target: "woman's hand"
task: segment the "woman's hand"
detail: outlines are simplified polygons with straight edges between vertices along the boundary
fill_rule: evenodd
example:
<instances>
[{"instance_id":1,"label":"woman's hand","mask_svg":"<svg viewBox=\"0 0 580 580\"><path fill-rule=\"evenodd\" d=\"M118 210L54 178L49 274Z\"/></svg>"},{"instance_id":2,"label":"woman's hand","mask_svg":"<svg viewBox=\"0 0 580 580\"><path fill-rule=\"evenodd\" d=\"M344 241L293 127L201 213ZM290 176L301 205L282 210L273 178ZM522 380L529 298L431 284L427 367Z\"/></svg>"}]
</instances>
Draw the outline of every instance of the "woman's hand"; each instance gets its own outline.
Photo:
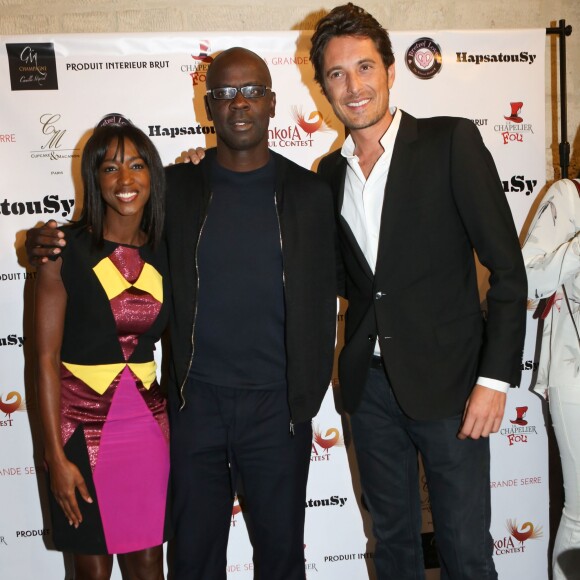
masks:
<instances>
[{"instance_id":1,"label":"woman's hand","mask_svg":"<svg viewBox=\"0 0 580 580\"><path fill-rule=\"evenodd\" d=\"M51 484L51 489L58 503L63 510L70 524L77 528L82 521L82 515L77 500L76 489L86 503L94 503L86 487L85 481L76 465L66 459L56 464L49 465L49 472Z\"/></svg>"}]
</instances>

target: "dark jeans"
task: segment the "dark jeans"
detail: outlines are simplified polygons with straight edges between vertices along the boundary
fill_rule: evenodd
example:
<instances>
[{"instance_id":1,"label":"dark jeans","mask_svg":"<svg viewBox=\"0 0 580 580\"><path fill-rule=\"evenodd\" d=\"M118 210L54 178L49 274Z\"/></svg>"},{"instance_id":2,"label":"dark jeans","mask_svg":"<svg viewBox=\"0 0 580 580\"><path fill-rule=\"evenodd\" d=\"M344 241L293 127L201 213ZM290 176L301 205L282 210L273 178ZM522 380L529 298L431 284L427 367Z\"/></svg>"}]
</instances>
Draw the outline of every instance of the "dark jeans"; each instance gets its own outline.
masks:
<instances>
[{"instance_id":1,"label":"dark jeans","mask_svg":"<svg viewBox=\"0 0 580 580\"><path fill-rule=\"evenodd\" d=\"M363 492L373 520L373 529L377 544L374 561L378 580L417 580L425 578L421 538L421 512L417 453L421 453L424 463L443 580L496 580L497 576L492 558L493 542L489 529L490 525L489 439L459 441L456 436L462 417L458 416L432 421L413 420L404 414L398 405L383 368L370 368L361 406L351 417L351 425Z\"/></svg>"},{"instance_id":2,"label":"dark jeans","mask_svg":"<svg viewBox=\"0 0 580 580\"><path fill-rule=\"evenodd\" d=\"M290 432L290 418L286 391L265 391L218 387L189 380L187 386L187 404L183 410L172 414L171 431L171 457L174 528L175 532L173 566L175 580L226 580L227 545L232 513L233 495L237 489L238 475L242 482L246 509L245 516L254 550L255 579L264 580L303 580L305 576L303 539L304 531L306 489L312 442L312 430L310 422L296 424L294 436Z\"/></svg>"}]
</instances>

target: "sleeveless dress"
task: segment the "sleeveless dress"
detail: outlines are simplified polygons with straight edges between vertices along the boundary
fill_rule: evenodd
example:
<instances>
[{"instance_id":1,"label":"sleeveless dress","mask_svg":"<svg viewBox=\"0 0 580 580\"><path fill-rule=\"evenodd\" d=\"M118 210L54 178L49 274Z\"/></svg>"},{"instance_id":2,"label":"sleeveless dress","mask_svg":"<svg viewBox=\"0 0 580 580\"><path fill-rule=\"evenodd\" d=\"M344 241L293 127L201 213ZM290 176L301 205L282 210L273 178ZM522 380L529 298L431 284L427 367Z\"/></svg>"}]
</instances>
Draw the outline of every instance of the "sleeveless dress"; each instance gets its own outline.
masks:
<instances>
[{"instance_id":1,"label":"sleeveless dress","mask_svg":"<svg viewBox=\"0 0 580 580\"><path fill-rule=\"evenodd\" d=\"M169 430L165 400L156 379L156 365L153 358L154 346L167 324L169 291L165 246L153 251L149 246L133 247L105 241L102 248L93 249L90 235L83 227L64 227L67 245L62 254L61 275L68 295L61 358L61 432L65 455L81 470L94 504L87 503L76 494L83 520L77 529L69 525L64 513L50 493L54 544L57 549L82 554L115 554L132 552L162 544L169 536L168 484L169 476Z\"/></svg>"}]
</instances>

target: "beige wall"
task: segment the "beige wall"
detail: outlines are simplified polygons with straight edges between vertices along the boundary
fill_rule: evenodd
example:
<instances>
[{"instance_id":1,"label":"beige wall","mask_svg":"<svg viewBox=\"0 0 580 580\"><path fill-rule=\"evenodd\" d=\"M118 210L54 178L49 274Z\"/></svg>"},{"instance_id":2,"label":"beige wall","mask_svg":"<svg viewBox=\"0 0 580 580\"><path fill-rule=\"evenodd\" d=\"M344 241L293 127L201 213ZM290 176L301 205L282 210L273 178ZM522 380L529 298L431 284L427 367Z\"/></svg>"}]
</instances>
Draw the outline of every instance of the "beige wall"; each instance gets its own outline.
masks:
<instances>
[{"instance_id":1,"label":"beige wall","mask_svg":"<svg viewBox=\"0 0 580 580\"><path fill-rule=\"evenodd\" d=\"M265 0L214 0L210 2L195 0L0 0L0 35L60 33L226 30L271 30L312 29L319 16L341 1ZM388 30L439 29L525 28L554 26L563 18L576 29L567 40L567 57L568 137L572 151L570 175L580 172L580 100L577 95L580 87L580 3L576 0L454 0L416 0L380 1L358 0L358 4L369 10ZM558 85L557 42L556 37L546 37L547 58L546 77L547 129L546 152L547 179L559 177L559 118Z\"/></svg>"}]
</instances>

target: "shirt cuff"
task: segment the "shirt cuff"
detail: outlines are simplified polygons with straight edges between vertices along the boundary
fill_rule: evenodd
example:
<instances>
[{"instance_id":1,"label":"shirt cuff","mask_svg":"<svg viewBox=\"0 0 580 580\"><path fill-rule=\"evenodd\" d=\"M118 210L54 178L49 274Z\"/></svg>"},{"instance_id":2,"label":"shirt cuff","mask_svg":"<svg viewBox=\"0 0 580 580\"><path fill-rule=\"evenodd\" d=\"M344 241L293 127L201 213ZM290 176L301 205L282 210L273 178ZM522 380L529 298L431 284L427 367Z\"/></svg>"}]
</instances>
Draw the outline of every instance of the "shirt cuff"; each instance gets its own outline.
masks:
<instances>
[{"instance_id":1,"label":"shirt cuff","mask_svg":"<svg viewBox=\"0 0 580 580\"><path fill-rule=\"evenodd\" d=\"M490 389L505 393L507 393L510 387L510 384L499 380L485 377L478 377L477 382L480 385Z\"/></svg>"}]
</instances>

